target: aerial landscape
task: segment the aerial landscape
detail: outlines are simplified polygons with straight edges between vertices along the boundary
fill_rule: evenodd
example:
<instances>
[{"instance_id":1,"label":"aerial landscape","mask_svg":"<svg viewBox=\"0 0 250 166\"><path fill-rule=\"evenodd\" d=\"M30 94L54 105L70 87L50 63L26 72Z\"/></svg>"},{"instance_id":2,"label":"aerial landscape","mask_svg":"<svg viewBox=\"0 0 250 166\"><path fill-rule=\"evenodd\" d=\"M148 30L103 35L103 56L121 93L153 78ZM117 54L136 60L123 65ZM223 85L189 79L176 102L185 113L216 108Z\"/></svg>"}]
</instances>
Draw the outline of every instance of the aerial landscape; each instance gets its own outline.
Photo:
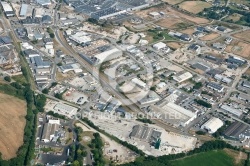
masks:
<instances>
[{"instance_id":1,"label":"aerial landscape","mask_svg":"<svg viewBox=\"0 0 250 166\"><path fill-rule=\"evenodd\" d=\"M250 0L21 0L1 0L0 17L0 166L148 166L250 166Z\"/></svg>"}]
</instances>

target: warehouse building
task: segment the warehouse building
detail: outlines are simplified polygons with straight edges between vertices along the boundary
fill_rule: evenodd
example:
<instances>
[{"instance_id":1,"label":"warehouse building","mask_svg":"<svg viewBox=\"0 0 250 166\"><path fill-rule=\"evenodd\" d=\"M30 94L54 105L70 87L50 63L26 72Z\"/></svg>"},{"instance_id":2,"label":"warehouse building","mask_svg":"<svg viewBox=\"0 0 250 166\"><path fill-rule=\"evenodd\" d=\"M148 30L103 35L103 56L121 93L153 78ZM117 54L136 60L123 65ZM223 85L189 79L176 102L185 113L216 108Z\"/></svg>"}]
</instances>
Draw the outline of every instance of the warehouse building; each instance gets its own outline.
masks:
<instances>
[{"instance_id":1,"label":"warehouse building","mask_svg":"<svg viewBox=\"0 0 250 166\"><path fill-rule=\"evenodd\" d=\"M201 129L205 129L206 130L211 134L216 132L219 128L223 126L223 122L218 118L213 117L206 122L206 123L201 126Z\"/></svg>"},{"instance_id":2,"label":"warehouse building","mask_svg":"<svg viewBox=\"0 0 250 166\"><path fill-rule=\"evenodd\" d=\"M154 44L153 47L154 49L159 50L160 50L167 47L167 45L165 43L161 42Z\"/></svg>"},{"instance_id":3,"label":"warehouse building","mask_svg":"<svg viewBox=\"0 0 250 166\"><path fill-rule=\"evenodd\" d=\"M101 46L92 51L93 54L89 53L90 54L80 53L80 56L84 59L89 63L92 65L98 65L104 62L121 57L123 53L122 52L122 51L114 47L110 46Z\"/></svg>"},{"instance_id":4,"label":"warehouse building","mask_svg":"<svg viewBox=\"0 0 250 166\"><path fill-rule=\"evenodd\" d=\"M156 130L156 129L148 127L148 126L139 125L135 125L132 130L132 131L129 136L129 138L134 139L138 139L138 140L146 142L153 146L157 149L159 149L161 137L162 133L161 132Z\"/></svg>"},{"instance_id":5,"label":"warehouse building","mask_svg":"<svg viewBox=\"0 0 250 166\"><path fill-rule=\"evenodd\" d=\"M68 117L72 117L72 116L76 115L78 109L74 107L61 103L57 103L54 107L54 109L57 113L62 114Z\"/></svg>"},{"instance_id":6,"label":"warehouse building","mask_svg":"<svg viewBox=\"0 0 250 166\"><path fill-rule=\"evenodd\" d=\"M240 117L243 113L240 109L236 109L224 104L220 107L220 108L225 111L234 115L238 117Z\"/></svg>"},{"instance_id":7,"label":"warehouse building","mask_svg":"<svg viewBox=\"0 0 250 166\"><path fill-rule=\"evenodd\" d=\"M9 3L2 1L1 0L1 4L3 8L4 14L5 12L6 17L11 17L15 16L15 13L13 9Z\"/></svg>"},{"instance_id":8,"label":"warehouse building","mask_svg":"<svg viewBox=\"0 0 250 166\"><path fill-rule=\"evenodd\" d=\"M36 0L36 1L39 5L46 6L51 5L51 0Z\"/></svg>"},{"instance_id":9,"label":"warehouse building","mask_svg":"<svg viewBox=\"0 0 250 166\"><path fill-rule=\"evenodd\" d=\"M168 103L162 107L162 108L168 117L170 121L175 121L174 123L179 125L180 126L185 126L187 125L197 117L197 113L195 112L193 112L171 102Z\"/></svg>"},{"instance_id":10,"label":"warehouse building","mask_svg":"<svg viewBox=\"0 0 250 166\"><path fill-rule=\"evenodd\" d=\"M69 36L69 40L70 39L76 42L77 43L83 45L81 44L86 44L92 41L92 40L88 33L84 32L78 32L74 34Z\"/></svg>"},{"instance_id":11,"label":"warehouse building","mask_svg":"<svg viewBox=\"0 0 250 166\"><path fill-rule=\"evenodd\" d=\"M173 78L176 82L181 83L193 77L193 75L189 72L183 71L181 72L180 72L173 76Z\"/></svg>"},{"instance_id":12,"label":"warehouse building","mask_svg":"<svg viewBox=\"0 0 250 166\"><path fill-rule=\"evenodd\" d=\"M247 63L247 61L243 59L233 56L229 56L229 58L225 60L229 63L232 64L234 64L240 66L241 66Z\"/></svg>"},{"instance_id":13,"label":"warehouse building","mask_svg":"<svg viewBox=\"0 0 250 166\"><path fill-rule=\"evenodd\" d=\"M223 92L224 88L222 85L212 82L209 82L207 85L207 87L212 89L218 92Z\"/></svg>"},{"instance_id":14,"label":"warehouse building","mask_svg":"<svg viewBox=\"0 0 250 166\"><path fill-rule=\"evenodd\" d=\"M140 87L141 88L146 88L147 86L147 84L139 79L137 78L133 78L131 81L136 85Z\"/></svg>"},{"instance_id":15,"label":"warehouse building","mask_svg":"<svg viewBox=\"0 0 250 166\"><path fill-rule=\"evenodd\" d=\"M242 84L243 87L250 88L250 82L248 81L243 81Z\"/></svg>"},{"instance_id":16,"label":"warehouse building","mask_svg":"<svg viewBox=\"0 0 250 166\"><path fill-rule=\"evenodd\" d=\"M22 17L26 17L27 11L29 6L26 4L22 4L20 9L19 16Z\"/></svg>"},{"instance_id":17,"label":"warehouse building","mask_svg":"<svg viewBox=\"0 0 250 166\"><path fill-rule=\"evenodd\" d=\"M56 142L59 137L59 131L60 121L58 120L49 120L48 122L44 124L42 134L41 141L45 142L46 143L50 142L51 141Z\"/></svg>"},{"instance_id":18,"label":"warehouse building","mask_svg":"<svg viewBox=\"0 0 250 166\"><path fill-rule=\"evenodd\" d=\"M250 129L249 125L245 124L241 122L235 121L237 122L232 123L223 133L223 134L226 138L235 140L244 142L246 140L250 138Z\"/></svg>"}]
</instances>

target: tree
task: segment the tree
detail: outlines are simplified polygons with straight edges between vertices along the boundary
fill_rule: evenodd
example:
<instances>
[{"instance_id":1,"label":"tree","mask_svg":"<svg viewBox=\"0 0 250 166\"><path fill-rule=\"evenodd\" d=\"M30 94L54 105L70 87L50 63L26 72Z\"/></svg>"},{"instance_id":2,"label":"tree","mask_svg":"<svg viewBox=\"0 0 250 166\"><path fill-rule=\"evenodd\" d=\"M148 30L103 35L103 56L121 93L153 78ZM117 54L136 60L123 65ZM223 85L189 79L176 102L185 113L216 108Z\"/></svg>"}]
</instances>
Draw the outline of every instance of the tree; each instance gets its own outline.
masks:
<instances>
[{"instance_id":1,"label":"tree","mask_svg":"<svg viewBox=\"0 0 250 166\"><path fill-rule=\"evenodd\" d=\"M5 81L10 82L11 82L11 80L10 76L5 76L4 79Z\"/></svg>"},{"instance_id":2,"label":"tree","mask_svg":"<svg viewBox=\"0 0 250 166\"><path fill-rule=\"evenodd\" d=\"M48 94L49 90L46 88L42 90L42 93L47 94Z\"/></svg>"},{"instance_id":3,"label":"tree","mask_svg":"<svg viewBox=\"0 0 250 166\"><path fill-rule=\"evenodd\" d=\"M80 166L80 165L79 161L75 160L73 163L73 166Z\"/></svg>"}]
</instances>

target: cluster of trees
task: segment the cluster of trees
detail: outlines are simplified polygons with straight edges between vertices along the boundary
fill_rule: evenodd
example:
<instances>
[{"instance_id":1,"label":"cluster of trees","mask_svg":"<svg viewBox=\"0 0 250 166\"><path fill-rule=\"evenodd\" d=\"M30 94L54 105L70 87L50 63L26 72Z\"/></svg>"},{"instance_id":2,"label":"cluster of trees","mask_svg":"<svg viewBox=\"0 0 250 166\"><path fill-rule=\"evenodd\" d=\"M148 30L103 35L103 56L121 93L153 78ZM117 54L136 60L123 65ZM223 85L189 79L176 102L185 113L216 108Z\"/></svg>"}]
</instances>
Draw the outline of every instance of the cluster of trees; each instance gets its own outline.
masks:
<instances>
[{"instance_id":1,"label":"cluster of trees","mask_svg":"<svg viewBox=\"0 0 250 166\"><path fill-rule=\"evenodd\" d=\"M200 82L198 82L194 84L193 89L199 89L204 85Z\"/></svg>"},{"instance_id":2,"label":"cluster of trees","mask_svg":"<svg viewBox=\"0 0 250 166\"><path fill-rule=\"evenodd\" d=\"M56 92L55 97L61 100L63 99L63 93L57 93Z\"/></svg>"},{"instance_id":3,"label":"cluster of trees","mask_svg":"<svg viewBox=\"0 0 250 166\"><path fill-rule=\"evenodd\" d=\"M50 28L47 28L47 31L52 39L53 38L55 37L54 31Z\"/></svg>"},{"instance_id":4,"label":"cluster of trees","mask_svg":"<svg viewBox=\"0 0 250 166\"><path fill-rule=\"evenodd\" d=\"M66 117L63 115L61 115L57 113L52 112L54 111L51 111L47 112L47 115L51 115L52 116L60 119L64 119L65 121Z\"/></svg>"},{"instance_id":5,"label":"cluster of trees","mask_svg":"<svg viewBox=\"0 0 250 166\"><path fill-rule=\"evenodd\" d=\"M57 85L57 82L53 82L49 88L46 88L42 90L42 93L47 94L49 93L49 90Z\"/></svg>"},{"instance_id":6,"label":"cluster of trees","mask_svg":"<svg viewBox=\"0 0 250 166\"><path fill-rule=\"evenodd\" d=\"M136 119L136 120L141 122L151 124L155 124L149 119L143 118L140 118Z\"/></svg>"},{"instance_id":7,"label":"cluster of trees","mask_svg":"<svg viewBox=\"0 0 250 166\"><path fill-rule=\"evenodd\" d=\"M42 94L37 94L39 95L35 95L34 98L34 102L38 111L41 112L45 111L44 110L44 106L46 105L46 96Z\"/></svg>"},{"instance_id":8,"label":"cluster of trees","mask_svg":"<svg viewBox=\"0 0 250 166\"><path fill-rule=\"evenodd\" d=\"M103 130L102 130L98 127L96 126L89 120L85 117L86 118L81 119L85 122L91 127L107 136L118 143L124 146L138 154L144 156L144 152L136 147L137 146L134 146L125 141L123 141L114 136L107 133Z\"/></svg>"},{"instance_id":9,"label":"cluster of trees","mask_svg":"<svg viewBox=\"0 0 250 166\"><path fill-rule=\"evenodd\" d=\"M23 166L21 165L30 165L30 163L29 163L32 158L34 154L36 130L36 114L39 112L34 108L37 106L34 102L34 96L29 84L26 85L22 87L22 86L17 83L13 83L10 85L0 85L0 92L1 92L18 97L22 99L25 99L27 103L27 114L25 118L26 118L26 125L24 131L23 145L20 147L17 153L17 157L11 159L6 161L1 158L0 159L0 165L2 166L17 165Z\"/></svg>"},{"instance_id":10,"label":"cluster of trees","mask_svg":"<svg viewBox=\"0 0 250 166\"><path fill-rule=\"evenodd\" d=\"M235 9L228 7L217 7L215 6L211 8L206 8L201 12L199 14L200 16L204 16L211 19L215 19L217 20L225 16L226 15L231 15L235 13L242 15L243 15L240 19L240 20L235 23L239 23L243 25L249 26L250 24L250 12L243 10ZM233 20L227 20L225 21L232 22L233 22Z\"/></svg>"},{"instance_id":11,"label":"cluster of trees","mask_svg":"<svg viewBox=\"0 0 250 166\"><path fill-rule=\"evenodd\" d=\"M225 124L214 133L213 134L214 137L217 138L218 138L223 135L223 133L228 126L231 125L232 122L231 122L227 120L226 122L225 120Z\"/></svg>"},{"instance_id":12,"label":"cluster of trees","mask_svg":"<svg viewBox=\"0 0 250 166\"><path fill-rule=\"evenodd\" d=\"M73 163L71 164L74 166L82 166L83 164L83 158L87 156L87 152L85 151L85 147L83 145L79 144L73 144L69 146L69 156L67 160L67 162Z\"/></svg>"},{"instance_id":13,"label":"cluster of trees","mask_svg":"<svg viewBox=\"0 0 250 166\"><path fill-rule=\"evenodd\" d=\"M89 145L89 146L92 150L91 151L93 155L94 161L94 166L105 166L105 162L102 150L104 145L102 141L101 137L99 133L95 133L93 134L94 138Z\"/></svg>"},{"instance_id":14,"label":"cluster of trees","mask_svg":"<svg viewBox=\"0 0 250 166\"><path fill-rule=\"evenodd\" d=\"M4 79L5 81L10 82L11 82L11 80L10 76L5 76Z\"/></svg>"},{"instance_id":15,"label":"cluster of trees","mask_svg":"<svg viewBox=\"0 0 250 166\"><path fill-rule=\"evenodd\" d=\"M206 101L198 99L195 99L194 101L199 104L207 108L211 108L213 106L211 104L206 102Z\"/></svg>"}]
</instances>

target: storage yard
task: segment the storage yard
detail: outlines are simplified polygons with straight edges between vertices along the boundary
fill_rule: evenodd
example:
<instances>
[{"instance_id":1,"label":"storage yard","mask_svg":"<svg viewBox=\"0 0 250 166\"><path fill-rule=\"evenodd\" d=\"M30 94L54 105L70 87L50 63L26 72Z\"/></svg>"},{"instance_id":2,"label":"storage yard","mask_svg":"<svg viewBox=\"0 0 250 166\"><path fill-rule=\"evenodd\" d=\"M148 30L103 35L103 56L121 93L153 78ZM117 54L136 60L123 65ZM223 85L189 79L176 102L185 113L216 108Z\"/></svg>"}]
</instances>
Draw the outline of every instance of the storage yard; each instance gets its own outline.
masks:
<instances>
[{"instance_id":1,"label":"storage yard","mask_svg":"<svg viewBox=\"0 0 250 166\"><path fill-rule=\"evenodd\" d=\"M169 154L173 154L187 151L195 148L197 139L193 137L186 136L170 132L168 132L161 128L155 125L145 124L138 122L134 120L125 119L121 119L118 117L110 115L100 114L100 116L96 115L88 118L99 127L109 133L117 137L122 140L126 141L136 146L147 154L149 155L158 156ZM161 139L159 149L155 149L154 147L158 139ZM138 130L138 127L143 128ZM142 129L146 132L141 131ZM139 133L142 132L142 135ZM155 142L155 144L152 143Z\"/></svg>"}]
</instances>

